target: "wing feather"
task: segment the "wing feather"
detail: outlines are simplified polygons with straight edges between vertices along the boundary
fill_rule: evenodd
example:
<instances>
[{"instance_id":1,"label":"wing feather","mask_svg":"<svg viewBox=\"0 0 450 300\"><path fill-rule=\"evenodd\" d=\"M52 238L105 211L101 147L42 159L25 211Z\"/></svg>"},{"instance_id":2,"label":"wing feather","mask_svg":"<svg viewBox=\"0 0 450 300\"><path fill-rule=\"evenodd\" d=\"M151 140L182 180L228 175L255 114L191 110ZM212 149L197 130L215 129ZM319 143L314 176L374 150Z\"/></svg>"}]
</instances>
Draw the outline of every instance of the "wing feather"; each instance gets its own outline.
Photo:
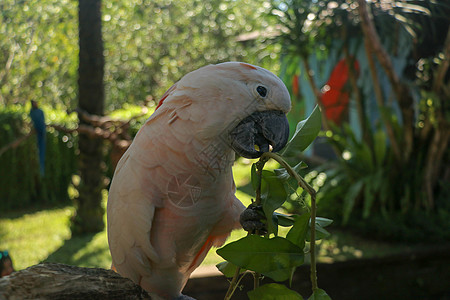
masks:
<instances>
[{"instance_id":1,"label":"wing feather","mask_svg":"<svg viewBox=\"0 0 450 300\"><path fill-rule=\"evenodd\" d=\"M157 262L159 257L150 242L150 232L156 205L161 205L160 194L156 188L142 188L142 184L133 168L137 163L130 158L127 152L125 158L115 174L111 188L108 203L108 232L110 243L110 248L113 258L115 267L120 271L121 265L130 263L129 251L134 247L138 247L148 259Z\"/></svg>"},{"instance_id":2,"label":"wing feather","mask_svg":"<svg viewBox=\"0 0 450 300\"><path fill-rule=\"evenodd\" d=\"M177 122L168 125L170 119L177 118L187 122L191 115L186 110L190 105L190 99L172 95L177 92L175 84L170 92L163 97L164 103L147 121L145 125L141 128L132 144L119 162L111 185L108 203L108 236L114 267L122 274L138 283L142 278L151 277L153 264L161 264L161 256L152 244L151 232L155 225L154 223L156 208L163 206L163 200L167 197L165 189L169 178L178 172L190 172L189 166L184 167L179 163L186 160L186 153L191 140L189 130ZM179 108L175 110L170 107L176 103ZM169 263L166 259L164 264ZM162 255L166 256L167 252Z\"/></svg>"}]
</instances>

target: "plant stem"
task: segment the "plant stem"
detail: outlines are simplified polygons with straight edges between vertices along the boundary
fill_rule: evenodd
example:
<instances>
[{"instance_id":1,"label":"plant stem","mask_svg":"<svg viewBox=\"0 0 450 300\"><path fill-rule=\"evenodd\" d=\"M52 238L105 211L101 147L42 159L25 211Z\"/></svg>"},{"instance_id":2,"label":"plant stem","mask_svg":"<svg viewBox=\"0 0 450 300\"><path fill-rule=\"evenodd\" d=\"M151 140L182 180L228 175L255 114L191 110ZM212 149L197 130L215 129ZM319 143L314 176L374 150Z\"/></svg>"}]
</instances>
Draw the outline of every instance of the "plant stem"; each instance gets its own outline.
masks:
<instances>
[{"instance_id":1,"label":"plant stem","mask_svg":"<svg viewBox=\"0 0 450 300\"><path fill-rule=\"evenodd\" d=\"M280 165L286 169L290 176L294 177L300 187L301 187L311 195L311 239L310 246L311 266L310 268L312 288L313 292L318 289L316 265L315 246L315 231L316 209L316 191L280 156L271 152L265 152L260 158L256 165L257 168L258 182L257 188L255 192L256 194L254 205L261 205L261 183L262 173L265 163L270 159L276 160ZM240 267L237 268L226 294L224 300L230 300L238 285L243 276L239 277L240 271ZM254 289L259 288L261 275L258 273L254 272Z\"/></svg>"},{"instance_id":2,"label":"plant stem","mask_svg":"<svg viewBox=\"0 0 450 300\"><path fill-rule=\"evenodd\" d=\"M253 273L254 277L254 289L257 289L260 285L260 281L261 277L260 273L255 272Z\"/></svg>"},{"instance_id":3,"label":"plant stem","mask_svg":"<svg viewBox=\"0 0 450 300\"><path fill-rule=\"evenodd\" d=\"M314 194L310 194L311 196L311 223L310 225L311 229L310 240L311 238L310 247L310 262L311 264L310 269L310 273L312 286L312 290L313 292L317 290L318 288L317 279L316 260L315 239L316 231L315 233L316 207L316 197L315 192Z\"/></svg>"},{"instance_id":4,"label":"plant stem","mask_svg":"<svg viewBox=\"0 0 450 300\"><path fill-rule=\"evenodd\" d=\"M289 174L291 176L297 181L298 185L308 192L311 196L311 198L314 194L314 202L315 200L316 191L298 174L281 156L272 152L266 152L260 157L263 158L271 158L277 161L282 167L286 169L286 170Z\"/></svg>"},{"instance_id":5,"label":"plant stem","mask_svg":"<svg viewBox=\"0 0 450 300\"><path fill-rule=\"evenodd\" d=\"M255 193L255 200L253 204L258 207L261 203L261 189L262 171L266 162L267 162L269 158L261 158L256 164L256 171L258 178L258 182L257 187ZM240 272L240 268L238 265L229 287L225 296L224 300L229 300L232 296L237 287L240 280L238 280ZM259 282L260 274L255 272L253 273L254 279L254 290L259 286ZM250 235L250 231L249 233L246 235ZM258 232L255 233L258 234Z\"/></svg>"},{"instance_id":6,"label":"plant stem","mask_svg":"<svg viewBox=\"0 0 450 300\"><path fill-rule=\"evenodd\" d=\"M259 161L256 164L256 173L258 178L258 182L257 187L255 193L255 200L254 205L259 206L261 203L261 188L262 172L265 164L268 160L270 158L265 158L261 157Z\"/></svg>"},{"instance_id":7,"label":"plant stem","mask_svg":"<svg viewBox=\"0 0 450 300\"><path fill-rule=\"evenodd\" d=\"M261 205L261 190L262 172L266 162L270 159L265 157L261 156L260 160L256 163L256 171L258 179L257 189L256 189L255 193L256 195L254 205L257 206ZM261 274L256 272L253 273L254 279L254 289L258 288L260 284L260 282ZM254 234L260 235L260 232L257 230Z\"/></svg>"},{"instance_id":8,"label":"plant stem","mask_svg":"<svg viewBox=\"0 0 450 300\"><path fill-rule=\"evenodd\" d=\"M238 279L240 272L240 268L239 265L236 269L236 270L226 294L224 300L230 300L236 289L238 285Z\"/></svg>"},{"instance_id":9,"label":"plant stem","mask_svg":"<svg viewBox=\"0 0 450 300\"><path fill-rule=\"evenodd\" d=\"M315 236L316 214L316 191L296 172L292 168L282 157L274 153L270 152L266 152L261 156L261 160L264 157L271 158L277 161L283 167L284 167L289 174L290 175L295 178L299 186L306 190L311 197L311 225L310 223L311 231L310 254L311 265L310 268L310 273L312 288L313 292L318 289L317 279L316 262Z\"/></svg>"}]
</instances>

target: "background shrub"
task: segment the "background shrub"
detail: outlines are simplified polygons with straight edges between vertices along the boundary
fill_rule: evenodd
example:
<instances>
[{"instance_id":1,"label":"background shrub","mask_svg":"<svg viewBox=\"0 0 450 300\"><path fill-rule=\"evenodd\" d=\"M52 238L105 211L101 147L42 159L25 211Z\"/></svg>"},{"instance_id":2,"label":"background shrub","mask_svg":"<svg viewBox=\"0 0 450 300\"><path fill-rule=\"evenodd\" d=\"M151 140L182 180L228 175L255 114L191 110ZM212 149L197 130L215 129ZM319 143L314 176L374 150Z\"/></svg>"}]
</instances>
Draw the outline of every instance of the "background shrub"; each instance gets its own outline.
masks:
<instances>
[{"instance_id":1,"label":"background shrub","mask_svg":"<svg viewBox=\"0 0 450 300\"><path fill-rule=\"evenodd\" d=\"M0 209L25 208L31 206L64 203L68 203L68 187L71 182L72 175L76 170L76 147L77 135L60 132L51 127L47 127L46 171L43 178L39 172L37 144L35 133L28 137L17 148L10 148L0 156ZM0 109L0 148L29 133L32 127L28 114L28 106L11 105ZM48 109L45 109L46 118L53 123L72 128L76 127L76 119L74 115L67 116L65 112Z\"/></svg>"}]
</instances>

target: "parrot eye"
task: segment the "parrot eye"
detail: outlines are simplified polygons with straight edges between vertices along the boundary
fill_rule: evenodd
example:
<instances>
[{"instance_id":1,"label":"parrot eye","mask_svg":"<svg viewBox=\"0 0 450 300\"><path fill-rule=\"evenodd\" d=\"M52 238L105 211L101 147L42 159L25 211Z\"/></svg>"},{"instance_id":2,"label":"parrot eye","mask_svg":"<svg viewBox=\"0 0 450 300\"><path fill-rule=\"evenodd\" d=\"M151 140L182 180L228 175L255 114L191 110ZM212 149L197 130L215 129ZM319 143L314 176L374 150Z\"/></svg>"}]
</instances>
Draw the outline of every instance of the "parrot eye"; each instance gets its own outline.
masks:
<instances>
[{"instance_id":1,"label":"parrot eye","mask_svg":"<svg viewBox=\"0 0 450 300\"><path fill-rule=\"evenodd\" d=\"M266 88L262 86L258 86L256 89L256 90L261 97L265 97L267 94L267 90Z\"/></svg>"}]
</instances>

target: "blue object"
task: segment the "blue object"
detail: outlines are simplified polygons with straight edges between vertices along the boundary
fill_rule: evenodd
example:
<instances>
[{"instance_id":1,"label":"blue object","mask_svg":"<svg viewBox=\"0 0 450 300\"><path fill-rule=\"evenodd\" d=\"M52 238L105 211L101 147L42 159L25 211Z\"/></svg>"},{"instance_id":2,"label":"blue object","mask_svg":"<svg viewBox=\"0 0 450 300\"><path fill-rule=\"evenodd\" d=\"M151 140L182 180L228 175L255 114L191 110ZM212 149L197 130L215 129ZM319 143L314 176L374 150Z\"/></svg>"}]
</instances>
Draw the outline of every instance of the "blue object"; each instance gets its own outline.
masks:
<instances>
[{"instance_id":1,"label":"blue object","mask_svg":"<svg viewBox=\"0 0 450 300\"><path fill-rule=\"evenodd\" d=\"M35 130L36 130L38 147L39 157L40 173L43 177L45 173L46 139L46 127L44 114L42 110L37 107L37 104L33 104L30 112L30 116L32 120Z\"/></svg>"}]
</instances>

